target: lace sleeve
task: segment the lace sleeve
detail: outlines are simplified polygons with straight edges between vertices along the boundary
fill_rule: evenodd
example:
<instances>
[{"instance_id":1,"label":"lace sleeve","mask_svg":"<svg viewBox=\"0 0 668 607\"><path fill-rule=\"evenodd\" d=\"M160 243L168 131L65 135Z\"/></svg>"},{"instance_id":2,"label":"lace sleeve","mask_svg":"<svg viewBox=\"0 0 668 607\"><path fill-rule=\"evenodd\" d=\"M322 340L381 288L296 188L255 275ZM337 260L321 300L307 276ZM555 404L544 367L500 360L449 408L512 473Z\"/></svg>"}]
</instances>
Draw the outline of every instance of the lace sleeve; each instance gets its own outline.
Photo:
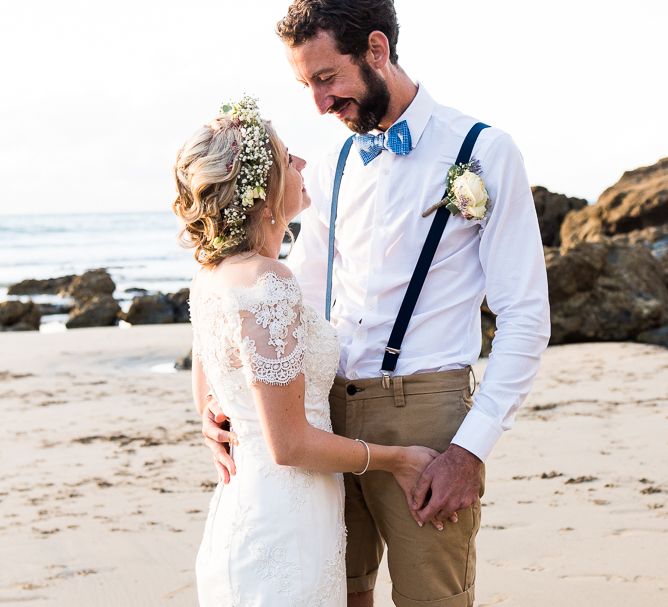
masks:
<instances>
[{"instance_id":1,"label":"lace sleeve","mask_svg":"<svg viewBox=\"0 0 668 607\"><path fill-rule=\"evenodd\" d=\"M271 272L263 276L258 286L257 301L247 306L241 313L242 324L241 331L242 339L240 353L247 377L253 383L260 382L272 385L288 385L304 371L305 328L301 294L294 278L282 278Z\"/></svg>"}]
</instances>

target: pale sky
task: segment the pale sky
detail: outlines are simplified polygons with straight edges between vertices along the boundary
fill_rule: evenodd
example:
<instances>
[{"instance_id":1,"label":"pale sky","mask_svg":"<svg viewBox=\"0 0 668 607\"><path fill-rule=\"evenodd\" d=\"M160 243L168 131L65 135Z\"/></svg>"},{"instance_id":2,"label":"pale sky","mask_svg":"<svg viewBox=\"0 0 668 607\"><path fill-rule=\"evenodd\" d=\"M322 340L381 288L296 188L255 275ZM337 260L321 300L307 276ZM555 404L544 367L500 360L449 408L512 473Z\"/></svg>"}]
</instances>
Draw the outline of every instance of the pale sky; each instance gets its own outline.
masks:
<instances>
[{"instance_id":1,"label":"pale sky","mask_svg":"<svg viewBox=\"0 0 668 607\"><path fill-rule=\"evenodd\" d=\"M271 119L290 150L310 160L346 137L348 131L331 116L318 116L308 92L296 83L273 28L290 3L286 0L116 0L109 2L74 0L0 0L0 178L0 213L98 212L167 210L174 196L171 168L177 149L199 126L217 114L221 102L248 92L259 97L263 115ZM522 151L531 182L555 191L594 200L626 170L652 163L668 154L668 93L666 35L668 4L665 0L562 0L556 3L533 0L395 0L401 28L398 47L400 65L437 100L511 133Z\"/></svg>"}]
</instances>

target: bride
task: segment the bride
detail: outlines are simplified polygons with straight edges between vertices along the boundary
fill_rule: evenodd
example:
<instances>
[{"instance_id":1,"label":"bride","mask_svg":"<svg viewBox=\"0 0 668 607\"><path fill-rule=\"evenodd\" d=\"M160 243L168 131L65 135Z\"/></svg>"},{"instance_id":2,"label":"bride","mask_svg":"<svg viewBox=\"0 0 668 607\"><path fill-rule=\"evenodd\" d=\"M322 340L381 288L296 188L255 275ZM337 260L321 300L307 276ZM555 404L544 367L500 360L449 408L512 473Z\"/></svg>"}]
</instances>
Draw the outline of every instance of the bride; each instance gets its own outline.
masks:
<instances>
[{"instance_id":1,"label":"bride","mask_svg":"<svg viewBox=\"0 0 668 607\"><path fill-rule=\"evenodd\" d=\"M364 473L371 469L393 474L407 496L423 470L437 453L424 447L382 446L332 435L327 397L338 365L339 350L335 330L315 311L302 303L299 285L278 256L288 223L311 203L300 173L306 162L290 153L267 122L260 117L255 100L245 97L239 103L223 106L221 115L195 133L178 153L175 169L178 195L172 208L184 223L183 239L193 247L200 267L192 283L190 298L193 333L193 395L201 415L209 392L223 407L233 426L233 475L228 485L220 482L214 492L196 564L198 594L201 607L241 606L246 607L343 607L346 603L344 500L341 472Z\"/></svg>"}]
</instances>

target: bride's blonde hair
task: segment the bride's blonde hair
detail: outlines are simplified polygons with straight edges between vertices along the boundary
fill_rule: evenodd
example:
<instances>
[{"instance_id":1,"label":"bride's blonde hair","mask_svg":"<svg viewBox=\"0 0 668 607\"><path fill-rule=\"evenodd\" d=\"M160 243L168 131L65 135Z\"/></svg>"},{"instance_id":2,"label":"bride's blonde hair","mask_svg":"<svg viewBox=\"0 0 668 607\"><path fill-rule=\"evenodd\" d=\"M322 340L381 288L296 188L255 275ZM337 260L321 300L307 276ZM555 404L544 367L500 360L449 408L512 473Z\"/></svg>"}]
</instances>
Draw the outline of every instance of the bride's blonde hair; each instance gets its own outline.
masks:
<instances>
[{"instance_id":1,"label":"bride's blonde hair","mask_svg":"<svg viewBox=\"0 0 668 607\"><path fill-rule=\"evenodd\" d=\"M215 247L213 240L219 237L225 239L227 229L224 211L234 201L236 181L241 167L240 155L243 139L239 126L224 114L216 118L195 133L178 152L174 172L178 194L172 205L173 212L185 223L179 237L184 246L195 248L194 257L199 263L206 266L216 265L225 258L241 252L256 251L262 248L264 232L262 227L263 209L268 208L276 222L288 231L288 225L284 213L285 175L287 171L287 163L282 144L269 122L263 121L268 135L272 164L268 175L266 200L257 199L251 208L247 209L243 237L232 247Z\"/></svg>"}]
</instances>

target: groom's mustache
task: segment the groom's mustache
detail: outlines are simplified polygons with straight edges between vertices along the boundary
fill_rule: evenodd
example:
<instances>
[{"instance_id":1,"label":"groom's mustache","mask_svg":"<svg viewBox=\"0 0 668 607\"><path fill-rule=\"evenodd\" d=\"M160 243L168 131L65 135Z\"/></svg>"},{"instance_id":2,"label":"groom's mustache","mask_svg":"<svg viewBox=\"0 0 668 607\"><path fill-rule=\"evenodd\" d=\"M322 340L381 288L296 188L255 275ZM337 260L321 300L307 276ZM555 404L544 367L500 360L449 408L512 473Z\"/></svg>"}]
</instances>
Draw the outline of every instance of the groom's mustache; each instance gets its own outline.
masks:
<instances>
[{"instance_id":1,"label":"groom's mustache","mask_svg":"<svg viewBox=\"0 0 668 607\"><path fill-rule=\"evenodd\" d=\"M340 111L347 103L352 102L356 102L351 98L337 98L335 102L329 107L328 113L336 113Z\"/></svg>"}]
</instances>

